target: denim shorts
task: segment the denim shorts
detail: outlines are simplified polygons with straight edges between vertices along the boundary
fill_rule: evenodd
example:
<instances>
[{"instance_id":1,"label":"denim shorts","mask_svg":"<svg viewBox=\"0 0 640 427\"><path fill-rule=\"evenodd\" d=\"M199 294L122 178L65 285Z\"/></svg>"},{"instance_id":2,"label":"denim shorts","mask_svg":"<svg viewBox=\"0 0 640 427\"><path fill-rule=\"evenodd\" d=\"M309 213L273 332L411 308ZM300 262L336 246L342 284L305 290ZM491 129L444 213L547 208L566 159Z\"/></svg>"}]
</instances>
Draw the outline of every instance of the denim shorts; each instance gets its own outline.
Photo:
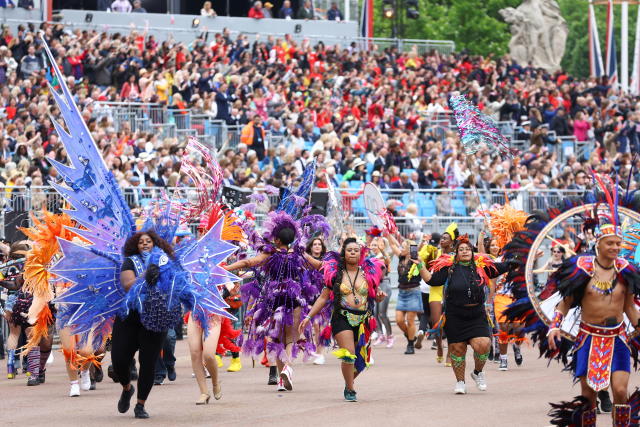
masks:
<instances>
[{"instance_id":1,"label":"denim shorts","mask_svg":"<svg viewBox=\"0 0 640 427\"><path fill-rule=\"evenodd\" d=\"M423 313L423 308L421 292L418 286L415 288L403 290L404 289L400 289L398 293L398 298L396 308L397 311L412 312Z\"/></svg>"}]
</instances>

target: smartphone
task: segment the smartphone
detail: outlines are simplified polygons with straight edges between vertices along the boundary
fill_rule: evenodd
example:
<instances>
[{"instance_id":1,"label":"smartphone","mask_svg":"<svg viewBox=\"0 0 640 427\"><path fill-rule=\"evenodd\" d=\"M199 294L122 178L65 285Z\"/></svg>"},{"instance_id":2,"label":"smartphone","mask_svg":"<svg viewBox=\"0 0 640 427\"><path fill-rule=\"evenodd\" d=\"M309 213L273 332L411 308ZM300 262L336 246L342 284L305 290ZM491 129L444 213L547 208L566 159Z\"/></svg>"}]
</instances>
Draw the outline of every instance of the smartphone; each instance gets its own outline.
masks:
<instances>
[{"instance_id":1,"label":"smartphone","mask_svg":"<svg viewBox=\"0 0 640 427\"><path fill-rule=\"evenodd\" d=\"M410 258L416 260L418 259L418 246L416 245L410 245Z\"/></svg>"}]
</instances>

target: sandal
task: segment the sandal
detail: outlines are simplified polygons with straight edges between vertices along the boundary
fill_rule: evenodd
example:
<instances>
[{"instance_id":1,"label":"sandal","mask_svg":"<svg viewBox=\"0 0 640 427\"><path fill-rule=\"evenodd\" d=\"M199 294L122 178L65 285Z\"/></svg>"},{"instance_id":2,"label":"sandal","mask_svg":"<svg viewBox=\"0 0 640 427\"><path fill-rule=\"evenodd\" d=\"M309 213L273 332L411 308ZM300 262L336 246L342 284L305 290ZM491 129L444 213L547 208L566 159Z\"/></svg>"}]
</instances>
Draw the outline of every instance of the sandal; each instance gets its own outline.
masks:
<instances>
[{"instance_id":1,"label":"sandal","mask_svg":"<svg viewBox=\"0 0 640 427\"><path fill-rule=\"evenodd\" d=\"M218 382L218 383L214 385L213 395L214 395L215 400L220 400L222 397L222 391L220 382Z\"/></svg>"},{"instance_id":2,"label":"sandal","mask_svg":"<svg viewBox=\"0 0 640 427\"><path fill-rule=\"evenodd\" d=\"M203 405L208 404L211 396L207 393L202 393L199 398L196 402L196 405Z\"/></svg>"}]
</instances>

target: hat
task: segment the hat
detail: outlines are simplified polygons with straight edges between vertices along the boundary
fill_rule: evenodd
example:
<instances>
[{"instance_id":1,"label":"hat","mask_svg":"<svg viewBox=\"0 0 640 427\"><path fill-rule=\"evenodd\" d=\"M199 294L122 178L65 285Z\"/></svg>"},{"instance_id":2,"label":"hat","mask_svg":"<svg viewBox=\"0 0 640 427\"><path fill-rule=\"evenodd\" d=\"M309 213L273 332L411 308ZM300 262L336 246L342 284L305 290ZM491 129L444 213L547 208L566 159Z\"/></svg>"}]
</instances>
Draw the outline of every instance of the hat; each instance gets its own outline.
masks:
<instances>
[{"instance_id":1,"label":"hat","mask_svg":"<svg viewBox=\"0 0 640 427\"><path fill-rule=\"evenodd\" d=\"M265 2L263 6L266 8L272 8L273 6L273 4L269 2Z\"/></svg>"},{"instance_id":2,"label":"hat","mask_svg":"<svg viewBox=\"0 0 640 427\"><path fill-rule=\"evenodd\" d=\"M449 235L451 239L451 240L455 241L459 235L459 232L457 223L453 222L446 228L445 233Z\"/></svg>"},{"instance_id":3,"label":"hat","mask_svg":"<svg viewBox=\"0 0 640 427\"><path fill-rule=\"evenodd\" d=\"M139 160L146 162L152 160L154 157L155 159L155 152L149 153L145 151L142 151L138 156Z\"/></svg>"},{"instance_id":4,"label":"hat","mask_svg":"<svg viewBox=\"0 0 640 427\"><path fill-rule=\"evenodd\" d=\"M607 202L597 206L594 210L594 216L597 223L594 233L597 241L605 237L614 236L623 238L623 234L618 211L618 183L613 181L609 176L597 174L594 173L593 176L595 180L598 190L603 193Z\"/></svg>"},{"instance_id":5,"label":"hat","mask_svg":"<svg viewBox=\"0 0 640 427\"><path fill-rule=\"evenodd\" d=\"M371 175L373 176L371 177L375 176L379 176L381 175L380 171L376 170L374 171L373 171Z\"/></svg>"},{"instance_id":6,"label":"hat","mask_svg":"<svg viewBox=\"0 0 640 427\"><path fill-rule=\"evenodd\" d=\"M527 120L527 121L522 122L522 126L529 126L531 124L530 121Z\"/></svg>"},{"instance_id":7,"label":"hat","mask_svg":"<svg viewBox=\"0 0 640 427\"><path fill-rule=\"evenodd\" d=\"M356 168L365 164L365 161L359 158L356 158L352 165L352 169L356 169Z\"/></svg>"},{"instance_id":8,"label":"hat","mask_svg":"<svg viewBox=\"0 0 640 427\"><path fill-rule=\"evenodd\" d=\"M134 175L130 178L130 182L140 182L140 179L138 175Z\"/></svg>"}]
</instances>

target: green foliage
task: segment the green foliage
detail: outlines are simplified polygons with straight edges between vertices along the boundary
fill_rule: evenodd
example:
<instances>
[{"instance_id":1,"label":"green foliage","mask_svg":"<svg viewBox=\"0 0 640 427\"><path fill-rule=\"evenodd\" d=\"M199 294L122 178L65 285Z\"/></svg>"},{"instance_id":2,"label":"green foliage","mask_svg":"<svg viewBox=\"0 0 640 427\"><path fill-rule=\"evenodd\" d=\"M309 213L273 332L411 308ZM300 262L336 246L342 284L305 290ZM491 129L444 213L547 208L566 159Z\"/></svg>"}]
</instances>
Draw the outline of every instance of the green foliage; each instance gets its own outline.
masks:
<instances>
[{"instance_id":1,"label":"green foliage","mask_svg":"<svg viewBox=\"0 0 640 427\"><path fill-rule=\"evenodd\" d=\"M523 0L420 0L420 18L416 20L407 19L403 8L399 7L398 15L401 26L405 30L398 35L404 38L421 39L454 40L458 51L465 49L474 54L501 56L508 51L508 46L511 36L508 26L499 14L499 10L506 7L517 7ZM567 22L569 33L562 65L569 74L579 77L587 77L589 72L588 48L588 0L557 0L563 16ZM374 27L376 37L392 37L392 21L384 18L382 14L383 0L375 0ZM598 25L602 54L605 55L606 5L594 6ZM633 62L633 52L635 27L638 5L629 5L629 61ZM620 6L615 6L615 33L618 55L621 47L620 34ZM396 0L401 6L404 0Z\"/></svg>"}]
</instances>

